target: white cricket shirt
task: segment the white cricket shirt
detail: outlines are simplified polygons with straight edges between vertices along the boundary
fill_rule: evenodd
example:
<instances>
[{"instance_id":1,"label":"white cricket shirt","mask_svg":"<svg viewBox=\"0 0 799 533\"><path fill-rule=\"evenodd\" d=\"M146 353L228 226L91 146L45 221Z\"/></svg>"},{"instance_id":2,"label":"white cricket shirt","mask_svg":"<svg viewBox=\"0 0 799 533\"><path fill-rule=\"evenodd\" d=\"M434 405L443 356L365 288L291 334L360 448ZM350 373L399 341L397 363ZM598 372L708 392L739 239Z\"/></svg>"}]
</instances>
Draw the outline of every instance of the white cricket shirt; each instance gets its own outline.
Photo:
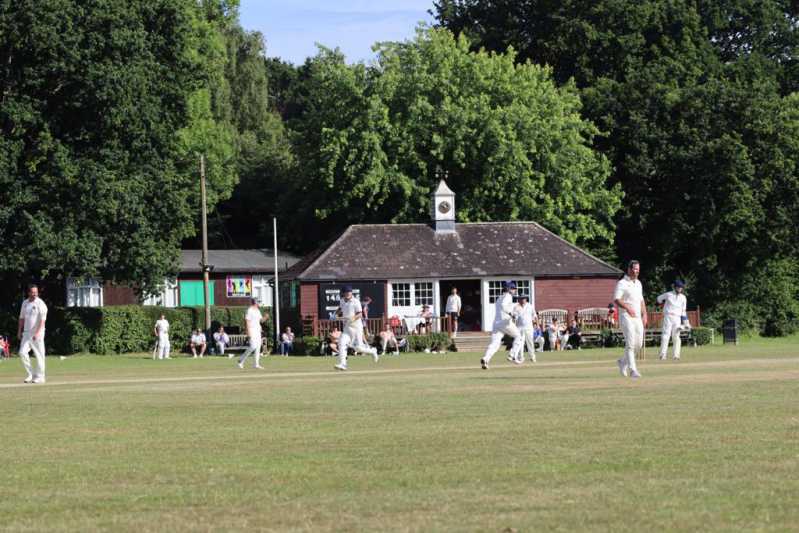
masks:
<instances>
[{"instance_id":1,"label":"white cricket shirt","mask_svg":"<svg viewBox=\"0 0 799 533\"><path fill-rule=\"evenodd\" d=\"M446 313L459 313L461 309L461 298L456 294L454 295L450 295L447 300L446 305Z\"/></svg>"},{"instance_id":2,"label":"white cricket shirt","mask_svg":"<svg viewBox=\"0 0 799 533\"><path fill-rule=\"evenodd\" d=\"M263 319L262 315L259 309L256 307L251 306L247 311L245 316L245 320L247 324L247 334L250 335L261 336L261 322Z\"/></svg>"},{"instance_id":3,"label":"white cricket shirt","mask_svg":"<svg viewBox=\"0 0 799 533\"><path fill-rule=\"evenodd\" d=\"M45 322L48 310L46 304L38 297L32 301L25 299L22 303L19 318L24 320L24 334L31 334L35 333L41 322ZM41 331L44 332L44 326Z\"/></svg>"},{"instance_id":4,"label":"white cricket shirt","mask_svg":"<svg viewBox=\"0 0 799 533\"><path fill-rule=\"evenodd\" d=\"M517 319L517 327L524 329L533 329L534 325L534 320L537 315L532 305L529 302L522 306L518 306L519 311L519 315Z\"/></svg>"},{"instance_id":5,"label":"white cricket shirt","mask_svg":"<svg viewBox=\"0 0 799 533\"><path fill-rule=\"evenodd\" d=\"M494 322L495 326L501 326L507 324L512 319L513 309L514 308L513 297L510 292L505 292L496 300L495 307L495 318Z\"/></svg>"},{"instance_id":6,"label":"white cricket shirt","mask_svg":"<svg viewBox=\"0 0 799 533\"><path fill-rule=\"evenodd\" d=\"M637 318L641 318L641 308L643 300L643 290L640 280L632 280L626 275L617 283L613 297L614 301L619 300L629 305L635 312ZM619 312L623 315L627 315L627 311L622 306Z\"/></svg>"},{"instance_id":7,"label":"white cricket shirt","mask_svg":"<svg viewBox=\"0 0 799 533\"><path fill-rule=\"evenodd\" d=\"M155 328L159 335L164 335L168 334L169 330L169 322L165 319L158 319L155 324Z\"/></svg>"},{"instance_id":8,"label":"white cricket shirt","mask_svg":"<svg viewBox=\"0 0 799 533\"><path fill-rule=\"evenodd\" d=\"M657 297L657 303L664 305L663 311L665 315L680 317L686 315L687 303L687 299L685 295L676 293L676 291L669 291Z\"/></svg>"},{"instance_id":9,"label":"white cricket shirt","mask_svg":"<svg viewBox=\"0 0 799 533\"><path fill-rule=\"evenodd\" d=\"M342 316L345 320L345 328L363 329L362 321L359 314L357 320L350 322L357 315L362 312L362 306L359 300L353 296L349 301L341 298L339 307Z\"/></svg>"}]
</instances>

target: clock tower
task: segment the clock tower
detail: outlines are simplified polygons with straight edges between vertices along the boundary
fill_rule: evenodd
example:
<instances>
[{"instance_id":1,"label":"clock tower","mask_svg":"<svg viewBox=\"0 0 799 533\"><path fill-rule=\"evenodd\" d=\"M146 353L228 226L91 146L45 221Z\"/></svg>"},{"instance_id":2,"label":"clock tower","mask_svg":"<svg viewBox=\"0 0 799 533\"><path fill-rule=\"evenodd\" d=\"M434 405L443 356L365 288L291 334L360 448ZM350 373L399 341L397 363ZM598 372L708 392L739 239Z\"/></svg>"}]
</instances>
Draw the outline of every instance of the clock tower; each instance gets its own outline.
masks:
<instances>
[{"instance_id":1,"label":"clock tower","mask_svg":"<svg viewBox=\"0 0 799 533\"><path fill-rule=\"evenodd\" d=\"M432 211L431 215L435 231L438 233L451 233L455 232L455 194L446 184L444 180L441 180L432 197Z\"/></svg>"}]
</instances>

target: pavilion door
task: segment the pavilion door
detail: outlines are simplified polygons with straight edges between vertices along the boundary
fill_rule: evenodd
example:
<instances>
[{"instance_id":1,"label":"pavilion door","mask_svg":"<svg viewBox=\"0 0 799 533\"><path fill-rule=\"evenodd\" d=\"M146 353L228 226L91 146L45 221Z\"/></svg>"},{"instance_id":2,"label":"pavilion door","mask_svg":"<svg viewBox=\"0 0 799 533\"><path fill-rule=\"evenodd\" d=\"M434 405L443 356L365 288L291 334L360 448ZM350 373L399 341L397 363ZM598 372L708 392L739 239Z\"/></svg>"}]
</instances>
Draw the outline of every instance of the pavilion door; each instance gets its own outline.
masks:
<instances>
[{"instance_id":1,"label":"pavilion door","mask_svg":"<svg viewBox=\"0 0 799 533\"><path fill-rule=\"evenodd\" d=\"M459 323L460 331L482 331L481 316L482 316L481 303L481 284L480 280L439 280L442 316L445 312L447 299L451 293L452 287L456 287L461 298L462 308Z\"/></svg>"}]
</instances>

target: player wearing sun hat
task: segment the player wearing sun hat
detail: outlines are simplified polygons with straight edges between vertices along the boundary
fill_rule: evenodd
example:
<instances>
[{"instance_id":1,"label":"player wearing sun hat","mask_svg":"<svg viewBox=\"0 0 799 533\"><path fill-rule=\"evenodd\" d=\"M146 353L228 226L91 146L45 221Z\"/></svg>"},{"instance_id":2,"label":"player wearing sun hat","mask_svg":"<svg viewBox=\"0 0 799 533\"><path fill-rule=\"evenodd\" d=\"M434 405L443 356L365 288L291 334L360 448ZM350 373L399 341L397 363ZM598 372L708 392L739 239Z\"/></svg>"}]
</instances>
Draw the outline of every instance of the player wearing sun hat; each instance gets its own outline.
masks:
<instances>
[{"instance_id":1,"label":"player wearing sun hat","mask_svg":"<svg viewBox=\"0 0 799 533\"><path fill-rule=\"evenodd\" d=\"M507 281L503 283L503 293L496 301L495 316L490 343L487 348L483 357L480 362L483 369L488 369L488 364L500 347L503 339L506 334L513 339L513 343L510 353L510 357L513 362L520 363L518 355L522 347L522 338L519 330L515 323L514 306L513 297L516 293L517 288L515 282L511 281Z\"/></svg>"},{"instance_id":2,"label":"player wearing sun hat","mask_svg":"<svg viewBox=\"0 0 799 533\"><path fill-rule=\"evenodd\" d=\"M669 341L671 337L673 345L673 357L675 361L680 359L681 342L680 335L682 328L683 317L685 317L687 323L687 299L683 292L685 284L682 280L678 279L673 284L673 290L662 294L657 297L657 303L663 306L663 324L660 353L660 359L665 360L667 356Z\"/></svg>"}]
</instances>

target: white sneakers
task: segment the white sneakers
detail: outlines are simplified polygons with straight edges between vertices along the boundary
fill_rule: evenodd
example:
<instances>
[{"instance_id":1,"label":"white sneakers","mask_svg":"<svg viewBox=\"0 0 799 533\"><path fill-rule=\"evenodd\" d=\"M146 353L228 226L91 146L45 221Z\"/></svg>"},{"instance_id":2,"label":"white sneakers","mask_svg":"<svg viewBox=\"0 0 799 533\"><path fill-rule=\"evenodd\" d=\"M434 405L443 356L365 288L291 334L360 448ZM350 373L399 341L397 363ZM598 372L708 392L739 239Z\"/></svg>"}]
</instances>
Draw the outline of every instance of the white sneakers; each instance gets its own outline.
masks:
<instances>
[{"instance_id":1,"label":"white sneakers","mask_svg":"<svg viewBox=\"0 0 799 533\"><path fill-rule=\"evenodd\" d=\"M334 369L335 369L342 371L346 371L348 366L340 364L336 364L335 366L334 364Z\"/></svg>"},{"instance_id":2,"label":"white sneakers","mask_svg":"<svg viewBox=\"0 0 799 533\"><path fill-rule=\"evenodd\" d=\"M243 369L244 367L244 366L243 362L239 362L238 364L237 362L237 365L239 369Z\"/></svg>"},{"instance_id":3,"label":"white sneakers","mask_svg":"<svg viewBox=\"0 0 799 533\"><path fill-rule=\"evenodd\" d=\"M634 379L641 378L641 374L640 373L636 371L632 371L630 375L630 377Z\"/></svg>"},{"instance_id":4,"label":"white sneakers","mask_svg":"<svg viewBox=\"0 0 799 533\"><path fill-rule=\"evenodd\" d=\"M617 362L620 372L620 374L624 377L628 377L628 364L620 358Z\"/></svg>"},{"instance_id":5,"label":"white sneakers","mask_svg":"<svg viewBox=\"0 0 799 533\"><path fill-rule=\"evenodd\" d=\"M47 382L43 376L39 376L33 377L32 375L28 375L24 380L24 383L29 384L31 383L36 384L43 384Z\"/></svg>"},{"instance_id":6,"label":"white sneakers","mask_svg":"<svg viewBox=\"0 0 799 533\"><path fill-rule=\"evenodd\" d=\"M24 383L32 383L33 381L33 377L32 375L28 375L24 380Z\"/></svg>"}]
</instances>

